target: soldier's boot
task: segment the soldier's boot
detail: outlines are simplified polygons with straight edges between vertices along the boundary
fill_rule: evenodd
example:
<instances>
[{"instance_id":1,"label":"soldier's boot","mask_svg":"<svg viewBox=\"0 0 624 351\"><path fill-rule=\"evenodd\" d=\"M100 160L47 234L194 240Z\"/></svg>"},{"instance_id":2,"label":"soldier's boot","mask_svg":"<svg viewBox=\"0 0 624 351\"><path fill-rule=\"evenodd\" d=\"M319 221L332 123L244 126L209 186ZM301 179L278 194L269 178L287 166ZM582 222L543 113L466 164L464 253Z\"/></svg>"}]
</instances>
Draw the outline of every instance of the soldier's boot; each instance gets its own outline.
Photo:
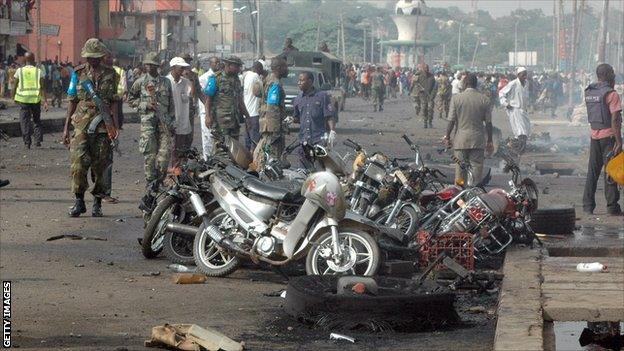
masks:
<instances>
[{"instance_id":1,"label":"soldier's boot","mask_svg":"<svg viewBox=\"0 0 624 351\"><path fill-rule=\"evenodd\" d=\"M101 201L102 203L102 198L98 197L95 197L94 202L92 208L92 217L103 217L102 208Z\"/></svg>"},{"instance_id":2,"label":"soldier's boot","mask_svg":"<svg viewBox=\"0 0 624 351\"><path fill-rule=\"evenodd\" d=\"M383 105L380 104L379 106L379 110L380 112L383 111Z\"/></svg>"},{"instance_id":3,"label":"soldier's boot","mask_svg":"<svg viewBox=\"0 0 624 351\"><path fill-rule=\"evenodd\" d=\"M68 213L70 217L79 217L81 214L86 213L86 206L83 198L76 198L74 206L71 207Z\"/></svg>"},{"instance_id":4,"label":"soldier's boot","mask_svg":"<svg viewBox=\"0 0 624 351\"><path fill-rule=\"evenodd\" d=\"M372 105L374 106L374 112L377 112L378 110L377 105L376 104Z\"/></svg>"}]
</instances>

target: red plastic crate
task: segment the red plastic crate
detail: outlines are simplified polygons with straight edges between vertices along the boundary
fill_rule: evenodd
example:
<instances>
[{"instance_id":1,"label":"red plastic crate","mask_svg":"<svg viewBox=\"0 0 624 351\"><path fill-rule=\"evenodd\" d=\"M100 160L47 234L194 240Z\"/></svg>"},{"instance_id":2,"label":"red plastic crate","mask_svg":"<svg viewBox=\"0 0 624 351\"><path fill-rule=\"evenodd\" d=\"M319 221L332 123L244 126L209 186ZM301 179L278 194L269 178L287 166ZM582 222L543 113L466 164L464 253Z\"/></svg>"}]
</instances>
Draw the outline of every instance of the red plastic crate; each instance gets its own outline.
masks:
<instances>
[{"instance_id":1,"label":"red plastic crate","mask_svg":"<svg viewBox=\"0 0 624 351\"><path fill-rule=\"evenodd\" d=\"M430 233L426 231L421 231L417 233L417 239L419 244L425 243L420 250L420 265L424 267L437 258L440 253L446 251L449 256L454 259L465 268L469 270L474 270L474 247L472 239L473 235L469 233L457 232L453 232L440 235L430 242L426 243L430 236ZM445 268L443 265L436 267L438 270Z\"/></svg>"}]
</instances>

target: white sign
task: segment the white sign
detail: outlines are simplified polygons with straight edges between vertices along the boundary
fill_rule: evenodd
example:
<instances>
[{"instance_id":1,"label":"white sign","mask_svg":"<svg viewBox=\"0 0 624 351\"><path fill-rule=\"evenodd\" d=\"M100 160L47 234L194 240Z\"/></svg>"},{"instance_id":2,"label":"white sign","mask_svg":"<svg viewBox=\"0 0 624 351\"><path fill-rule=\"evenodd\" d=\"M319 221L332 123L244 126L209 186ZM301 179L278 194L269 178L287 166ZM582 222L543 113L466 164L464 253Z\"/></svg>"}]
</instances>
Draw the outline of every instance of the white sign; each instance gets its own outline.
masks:
<instances>
[{"instance_id":1,"label":"white sign","mask_svg":"<svg viewBox=\"0 0 624 351\"><path fill-rule=\"evenodd\" d=\"M216 51L219 52L224 52L222 53L230 52L231 50L231 45L222 45L218 44L217 46L216 44Z\"/></svg>"},{"instance_id":2,"label":"white sign","mask_svg":"<svg viewBox=\"0 0 624 351\"><path fill-rule=\"evenodd\" d=\"M54 36L58 36L60 28L60 26L59 25L51 24L41 24L41 35Z\"/></svg>"},{"instance_id":3,"label":"white sign","mask_svg":"<svg viewBox=\"0 0 624 351\"><path fill-rule=\"evenodd\" d=\"M509 66L537 66L537 51L519 51L517 52L508 52L509 62Z\"/></svg>"}]
</instances>

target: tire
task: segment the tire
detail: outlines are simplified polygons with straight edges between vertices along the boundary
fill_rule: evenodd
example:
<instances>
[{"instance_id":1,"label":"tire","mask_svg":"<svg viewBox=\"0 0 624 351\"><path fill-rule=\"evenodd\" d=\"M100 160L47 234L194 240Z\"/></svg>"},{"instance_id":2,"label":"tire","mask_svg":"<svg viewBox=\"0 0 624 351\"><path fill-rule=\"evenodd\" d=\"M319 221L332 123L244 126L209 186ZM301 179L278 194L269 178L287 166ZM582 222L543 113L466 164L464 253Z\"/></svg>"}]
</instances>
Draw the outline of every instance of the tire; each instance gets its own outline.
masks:
<instances>
[{"instance_id":1,"label":"tire","mask_svg":"<svg viewBox=\"0 0 624 351\"><path fill-rule=\"evenodd\" d=\"M574 207L557 207L551 208L539 209L532 213L530 225L535 233L548 234L572 234L575 228L576 215Z\"/></svg>"},{"instance_id":2,"label":"tire","mask_svg":"<svg viewBox=\"0 0 624 351\"><path fill-rule=\"evenodd\" d=\"M342 274L373 276L377 273L381 261L380 252L376 240L369 234L361 230L353 228L339 228L339 236L341 243L346 244L343 240L349 237L352 244L348 246L354 251L350 251L350 259L356 260L350 269L342 270L346 267L337 267L341 270L332 269L330 265L320 267L319 262L330 262L320 256L320 250L324 248L328 245L331 247L331 232L327 231L320 236L307 254L306 261L306 274L311 275ZM357 256L363 254L363 250L367 250L368 259L359 266L358 265ZM354 238L358 245L353 245ZM352 256L355 252L355 257Z\"/></svg>"},{"instance_id":3,"label":"tire","mask_svg":"<svg viewBox=\"0 0 624 351\"><path fill-rule=\"evenodd\" d=\"M397 215L397 219L399 219L399 224L397 227L405 236L409 238L413 237L417 230L420 217L416 210L410 206L403 206ZM386 211L381 212L375 220L375 222L379 224L384 225L386 220L389 215L391 208Z\"/></svg>"},{"instance_id":4,"label":"tire","mask_svg":"<svg viewBox=\"0 0 624 351\"><path fill-rule=\"evenodd\" d=\"M165 235L163 245L163 252L170 262L185 265L190 265L195 263L194 259L193 250L194 237L192 236L177 233L167 232Z\"/></svg>"},{"instance_id":5,"label":"tire","mask_svg":"<svg viewBox=\"0 0 624 351\"><path fill-rule=\"evenodd\" d=\"M144 257L148 259L152 259L158 256L158 255L163 249L163 243L166 223L161 220L166 213L168 211L172 210L174 204L178 202L178 200L175 196L168 195L159 202L151 214L149 220L146 225L142 242L142 252Z\"/></svg>"},{"instance_id":6,"label":"tire","mask_svg":"<svg viewBox=\"0 0 624 351\"><path fill-rule=\"evenodd\" d=\"M224 277L236 271L240 265L240 258L220 251L204 230L205 226L203 223L199 228L198 234L194 237L193 250L194 261L197 267L197 270L206 275L212 277ZM228 223L225 221L231 221L235 223L223 209L218 208L210 214L212 223L220 227ZM206 250L208 245L208 251ZM214 256L209 256L214 254Z\"/></svg>"}]
</instances>

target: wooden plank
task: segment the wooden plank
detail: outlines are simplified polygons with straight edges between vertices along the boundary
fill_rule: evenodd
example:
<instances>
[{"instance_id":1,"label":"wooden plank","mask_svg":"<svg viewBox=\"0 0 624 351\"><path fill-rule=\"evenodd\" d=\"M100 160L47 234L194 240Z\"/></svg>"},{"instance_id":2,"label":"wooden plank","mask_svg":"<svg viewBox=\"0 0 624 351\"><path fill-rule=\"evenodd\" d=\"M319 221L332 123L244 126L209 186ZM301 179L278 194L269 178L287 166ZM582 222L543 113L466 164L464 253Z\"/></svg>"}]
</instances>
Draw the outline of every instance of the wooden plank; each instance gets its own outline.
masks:
<instances>
[{"instance_id":1,"label":"wooden plank","mask_svg":"<svg viewBox=\"0 0 624 351\"><path fill-rule=\"evenodd\" d=\"M497 321L494 344L494 350L520 350L524 351L543 350L544 345L543 336L543 327L542 310L540 300L540 251L523 248L512 248L507 251L503 269L504 277L499 300Z\"/></svg>"},{"instance_id":2,"label":"wooden plank","mask_svg":"<svg viewBox=\"0 0 624 351\"><path fill-rule=\"evenodd\" d=\"M595 291L579 290L551 290L543 292L543 301L544 319L551 321L590 321L594 322L605 321L624 321L624 291L594 290Z\"/></svg>"}]
</instances>

